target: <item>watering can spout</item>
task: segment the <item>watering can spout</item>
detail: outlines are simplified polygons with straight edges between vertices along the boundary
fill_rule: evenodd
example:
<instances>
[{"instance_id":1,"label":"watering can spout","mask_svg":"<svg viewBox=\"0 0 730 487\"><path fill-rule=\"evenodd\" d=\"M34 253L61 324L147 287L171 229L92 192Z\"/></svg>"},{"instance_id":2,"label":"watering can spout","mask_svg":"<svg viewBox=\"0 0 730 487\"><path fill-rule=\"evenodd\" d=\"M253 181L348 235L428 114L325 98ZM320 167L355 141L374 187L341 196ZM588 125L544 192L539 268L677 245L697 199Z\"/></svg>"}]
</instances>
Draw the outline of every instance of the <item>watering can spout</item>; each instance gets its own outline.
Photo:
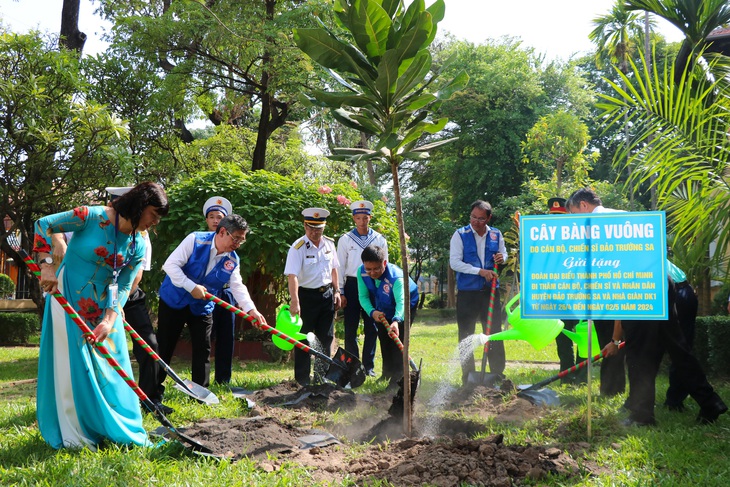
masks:
<instances>
[{"instance_id":1,"label":"watering can spout","mask_svg":"<svg viewBox=\"0 0 730 487\"><path fill-rule=\"evenodd\" d=\"M577 345L579 357L587 357L590 355L588 349L588 325L586 321L581 321L575 325L575 331L571 331L563 329L562 333L572 340ZM592 354L601 349L600 348L595 328L596 327L592 327L591 346Z\"/></svg>"},{"instance_id":2,"label":"watering can spout","mask_svg":"<svg viewBox=\"0 0 730 487\"><path fill-rule=\"evenodd\" d=\"M518 294L509 301L506 307L506 312L508 316L508 320L512 328L489 336L489 341L500 340L524 340L531 344L535 350L540 350L552 342L563 329L564 323L558 319L526 319L521 317L519 302L520 295Z\"/></svg>"}]
</instances>

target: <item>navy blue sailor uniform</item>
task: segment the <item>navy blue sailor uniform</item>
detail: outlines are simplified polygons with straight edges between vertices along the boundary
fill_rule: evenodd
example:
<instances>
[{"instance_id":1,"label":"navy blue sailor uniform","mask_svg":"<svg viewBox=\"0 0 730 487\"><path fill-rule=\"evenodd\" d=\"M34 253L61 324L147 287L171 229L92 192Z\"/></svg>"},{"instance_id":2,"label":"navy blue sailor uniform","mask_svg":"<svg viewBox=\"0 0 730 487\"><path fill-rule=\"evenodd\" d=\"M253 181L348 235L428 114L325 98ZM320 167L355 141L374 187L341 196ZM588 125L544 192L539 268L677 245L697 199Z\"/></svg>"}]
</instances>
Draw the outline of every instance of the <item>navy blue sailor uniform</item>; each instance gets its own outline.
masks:
<instances>
[{"instance_id":1,"label":"navy blue sailor uniform","mask_svg":"<svg viewBox=\"0 0 730 487\"><path fill-rule=\"evenodd\" d=\"M239 258L235 252L225 252L218 254L215 248L215 232L195 232L188 235L168 258L162 268L167 274L160 288L160 297L158 317L158 340L161 358L169 364L184 325L188 326L193 347L192 368L192 380L203 387L209 386L212 313L216 304L209 300L195 299L189 292L197 285L203 285L208 292L214 295L219 294L225 284L230 283L234 275L240 279ZM247 310L255 308L245 287L241 284L245 293L239 294L238 307ZM161 369L158 382L160 390L164 390L163 383L167 374ZM172 276L177 280L179 285L174 284Z\"/></svg>"},{"instance_id":2,"label":"navy blue sailor uniform","mask_svg":"<svg viewBox=\"0 0 730 487\"><path fill-rule=\"evenodd\" d=\"M289 249L285 266L284 275L296 275L298 282L298 294L302 324L301 333L313 332L323 347L325 353L329 357L334 336L334 291L332 279L332 270L340 267L335 246L334 240L326 236L322 236L319 247L315 246L307 237L303 236L296 240ZM295 367L295 380L302 385L308 384L310 380L311 359L309 354L295 347L294 351Z\"/></svg>"},{"instance_id":3,"label":"navy blue sailor uniform","mask_svg":"<svg viewBox=\"0 0 730 487\"><path fill-rule=\"evenodd\" d=\"M364 311L359 302L358 295L357 277L362 264L361 255L365 248L372 245L382 247L386 253L387 261L387 241L381 234L370 228L366 235L361 235L355 227L351 231L341 236L337 244L337 253L341 268L339 274L339 288L347 301L344 311L345 349L359 358L358 335L358 327L361 316L363 321L364 340L363 344L362 363L366 370L373 370L379 332L379 326Z\"/></svg>"},{"instance_id":4,"label":"navy blue sailor uniform","mask_svg":"<svg viewBox=\"0 0 730 487\"><path fill-rule=\"evenodd\" d=\"M456 230L451 240L450 264L456 273L456 280L458 293L456 307L459 342L475 333L475 326L477 317L485 328L488 320L488 309L492 288L491 283L477 273L482 269L494 270L494 255L499 252L506 261L506 252L502 234L498 229L486 226L485 236L479 237L469 224ZM506 364L504 345L501 340L490 343L488 354L490 373L502 374ZM497 281L494 300L491 333L501 332L502 323L499 281ZM469 373L475 370L473 359L462 362L462 380L465 384ZM481 250L477 248L477 236L483 242ZM483 251L483 259L479 256Z\"/></svg>"}]
</instances>

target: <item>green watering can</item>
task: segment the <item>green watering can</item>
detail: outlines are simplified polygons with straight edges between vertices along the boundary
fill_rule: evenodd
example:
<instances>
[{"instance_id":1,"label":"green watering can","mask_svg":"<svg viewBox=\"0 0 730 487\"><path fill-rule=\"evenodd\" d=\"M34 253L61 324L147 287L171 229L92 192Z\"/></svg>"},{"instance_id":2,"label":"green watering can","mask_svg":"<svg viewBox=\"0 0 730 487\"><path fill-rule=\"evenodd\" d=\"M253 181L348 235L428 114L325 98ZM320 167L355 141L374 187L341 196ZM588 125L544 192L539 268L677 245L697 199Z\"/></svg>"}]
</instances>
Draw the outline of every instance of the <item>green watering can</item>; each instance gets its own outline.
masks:
<instances>
[{"instance_id":1,"label":"green watering can","mask_svg":"<svg viewBox=\"0 0 730 487\"><path fill-rule=\"evenodd\" d=\"M300 332L302 325L302 321L300 315L292 316L289 310L289 305L283 305L277 315L275 328L286 335L298 341L307 340L307 335ZM292 350L295 345L277 336L273 336L272 341L276 346L282 350L287 351Z\"/></svg>"},{"instance_id":2,"label":"green watering can","mask_svg":"<svg viewBox=\"0 0 730 487\"><path fill-rule=\"evenodd\" d=\"M534 349L538 351L554 341L558 334L563 330L564 324L560 319L525 319L521 317L519 304L515 304L519 301L520 295L516 294L508 303L506 307L506 311L509 323L513 327L507 330L488 336L489 341L502 340L524 340L531 344Z\"/></svg>"},{"instance_id":3,"label":"green watering can","mask_svg":"<svg viewBox=\"0 0 730 487\"><path fill-rule=\"evenodd\" d=\"M581 321L575 325L575 332L564 329L561 332L577 344L579 356L584 357L588 357L588 341L587 337L588 333L588 323L585 321ZM595 328L595 325L592 329L591 354L594 354L600 352L600 348Z\"/></svg>"}]
</instances>

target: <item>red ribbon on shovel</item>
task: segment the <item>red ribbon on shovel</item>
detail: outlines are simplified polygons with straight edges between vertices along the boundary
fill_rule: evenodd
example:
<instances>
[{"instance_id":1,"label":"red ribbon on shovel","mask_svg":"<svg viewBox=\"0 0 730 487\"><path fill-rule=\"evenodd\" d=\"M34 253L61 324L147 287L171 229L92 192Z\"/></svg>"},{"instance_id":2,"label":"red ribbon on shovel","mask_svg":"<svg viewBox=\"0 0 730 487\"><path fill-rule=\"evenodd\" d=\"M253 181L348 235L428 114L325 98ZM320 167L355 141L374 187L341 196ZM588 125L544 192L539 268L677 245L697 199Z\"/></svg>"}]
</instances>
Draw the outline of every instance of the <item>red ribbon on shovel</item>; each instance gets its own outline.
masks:
<instances>
[{"instance_id":1,"label":"red ribbon on shovel","mask_svg":"<svg viewBox=\"0 0 730 487\"><path fill-rule=\"evenodd\" d=\"M495 298L498 276L496 276L492 279L490 300L488 307L488 313L486 331L487 338L491 334L491 330L493 321L493 313ZM484 346L482 362L482 382L486 373L486 364L489 346L489 342L488 338L485 342ZM495 262L494 268L494 272L498 274L498 266ZM490 369L491 371L491 364Z\"/></svg>"},{"instance_id":2,"label":"red ribbon on shovel","mask_svg":"<svg viewBox=\"0 0 730 487\"><path fill-rule=\"evenodd\" d=\"M307 345L264 323L260 323L252 316L246 313L242 310L206 291L203 297L209 300L229 311L244 318L259 328L275 336L292 344L303 351L313 355L338 368L343 370L347 373L345 377L352 388L356 388L364 383L366 375L362 364L353 356L349 355L342 351L342 356L338 360L334 360L325 354L311 348Z\"/></svg>"},{"instance_id":3,"label":"red ribbon on shovel","mask_svg":"<svg viewBox=\"0 0 730 487\"><path fill-rule=\"evenodd\" d=\"M163 426L170 433L171 437L177 440L181 443L186 443L190 445L192 449L206 453L214 453L211 449L178 431L140 388L136 382L130 377L122 367L114 358L105 346L98 342L93 344L100 353L125 382L135 393L148 410L153 413ZM88 338L94 336L92 331L66 299L59 291L52 294L64 310L81 330L84 337ZM41 272L40 268L34 260L29 256L25 250L21 249L18 252L32 273L36 275L40 281L41 276Z\"/></svg>"}]
</instances>

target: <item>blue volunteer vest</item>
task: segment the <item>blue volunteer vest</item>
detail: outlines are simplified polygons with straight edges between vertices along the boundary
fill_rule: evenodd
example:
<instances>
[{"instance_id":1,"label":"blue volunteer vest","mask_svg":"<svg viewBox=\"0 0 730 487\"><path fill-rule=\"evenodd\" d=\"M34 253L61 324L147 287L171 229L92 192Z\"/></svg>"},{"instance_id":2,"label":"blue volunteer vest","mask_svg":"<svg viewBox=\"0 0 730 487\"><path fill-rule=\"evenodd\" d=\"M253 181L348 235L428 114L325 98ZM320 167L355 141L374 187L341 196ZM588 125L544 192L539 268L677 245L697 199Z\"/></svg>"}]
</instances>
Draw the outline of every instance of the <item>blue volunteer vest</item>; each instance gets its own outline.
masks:
<instances>
[{"instance_id":1,"label":"blue volunteer vest","mask_svg":"<svg viewBox=\"0 0 730 487\"><path fill-rule=\"evenodd\" d=\"M184 273L190 280L205 287L209 293L217 296L225 284L229 283L232 274L237 268L239 264L239 258L235 252L231 252L220 260L207 275L205 274L214 238L216 232L195 232L194 249L188 261L182 269ZM181 309L188 305L194 315L203 316L211 313L216 305L211 300L195 299L188 291L173 284L169 276L165 276L159 292L161 300L174 309Z\"/></svg>"},{"instance_id":2,"label":"blue volunteer vest","mask_svg":"<svg viewBox=\"0 0 730 487\"><path fill-rule=\"evenodd\" d=\"M495 228L490 228L485 239L485 249L484 256L486 265L481 264L477 251L476 242L472 228L468 225L459 229L458 232L463 244L463 261L475 267L494 270L494 261L493 257L499 250L499 243L502 238L501 232ZM482 277L477 274L467 274L456 272L457 290L470 291L482 290L490 284Z\"/></svg>"},{"instance_id":3,"label":"blue volunteer vest","mask_svg":"<svg viewBox=\"0 0 730 487\"><path fill-rule=\"evenodd\" d=\"M384 272L379 279L380 282L376 289L375 281L365 272L364 265L361 265L359 271L364 282L370 294L371 302L374 302L374 308L384 313L388 322L392 322L395 317L396 299L393 293L393 285L396 280L404 278L402 269L392 264L388 263ZM415 282L409 276L410 306L413 307L417 305L419 299L418 288ZM401 321L404 317L398 317Z\"/></svg>"}]
</instances>

